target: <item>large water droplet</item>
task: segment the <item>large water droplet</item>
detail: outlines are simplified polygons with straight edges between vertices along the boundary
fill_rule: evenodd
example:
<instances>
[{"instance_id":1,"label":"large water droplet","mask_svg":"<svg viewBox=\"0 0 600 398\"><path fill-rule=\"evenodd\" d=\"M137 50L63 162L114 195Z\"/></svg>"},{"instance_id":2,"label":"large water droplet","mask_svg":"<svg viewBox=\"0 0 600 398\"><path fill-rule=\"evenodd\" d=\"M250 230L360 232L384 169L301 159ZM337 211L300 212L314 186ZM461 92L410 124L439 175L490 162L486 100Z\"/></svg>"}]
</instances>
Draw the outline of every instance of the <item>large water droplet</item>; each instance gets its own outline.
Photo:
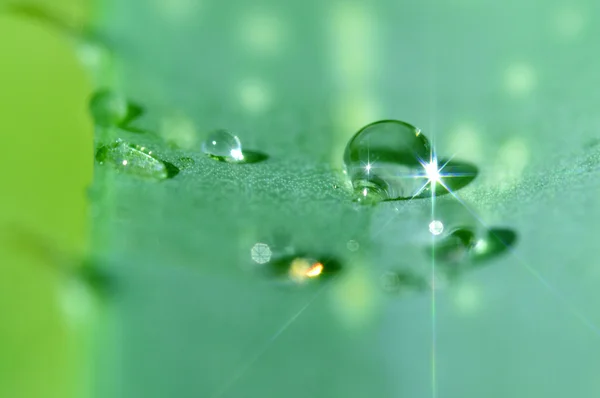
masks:
<instances>
[{"instance_id":1,"label":"large water droplet","mask_svg":"<svg viewBox=\"0 0 600 398\"><path fill-rule=\"evenodd\" d=\"M407 123L394 120L385 120L373 123L364 127L351 138L346 147L344 155L344 161L345 171L351 181L358 200L363 201L376 201L394 199L407 199L422 195L427 188L428 178L426 166L432 158L432 150L428 140L419 129Z\"/></svg>"},{"instance_id":2,"label":"large water droplet","mask_svg":"<svg viewBox=\"0 0 600 398\"><path fill-rule=\"evenodd\" d=\"M211 157L218 160L230 162L239 162L244 161L244 155L242 152L242 145L238 137L225 130L218 130L211 133L202 144L202 150Z\"/></svg>"},{"instance_id":3,"label":"large water droplet","mask_svg":"<svg viewBox=\"0 0 600 398\"><path fill-rule=\"evenodd\" d=\"M113 91L107 89L103 89L94 93L90 100L89 108L95 123L100 126L107 127L115 126L124 127L142 114L142 108L139 106L130 102L123 96Z\"/></svg>"},{"instance_id":4,"label":"large water droplet","mask_svg":"<svg viewBox=\"0 0 600 398\"><path fill-rule=\"evenodd\" d=\"M96 159L101 165L106 163L111 165L120 171L143 177L161 180L175 176L180 171L177 167L156 157L151 150L145 147L128 143L119 139L113 143L99 147L96 153Z\"/></svg>"},{"instance_id":5,"label":"large water droplet","mask_svg":"<svg viewBox=\"0 0 600 398\"><path fill-rule=\"evenodd\" d=\"M464 162L438 159L428 140L419 129L405 122L393 120L384 120L367 125L354 135L347 145L344 154L345 172L350 179L358 201L370 203L386 200L401 200L426 197L430 197L434 189L436 196L445 194L449 191L455 191L467 185L476 177L478 170L475 166Z\"/></svg>"}]
</instances>

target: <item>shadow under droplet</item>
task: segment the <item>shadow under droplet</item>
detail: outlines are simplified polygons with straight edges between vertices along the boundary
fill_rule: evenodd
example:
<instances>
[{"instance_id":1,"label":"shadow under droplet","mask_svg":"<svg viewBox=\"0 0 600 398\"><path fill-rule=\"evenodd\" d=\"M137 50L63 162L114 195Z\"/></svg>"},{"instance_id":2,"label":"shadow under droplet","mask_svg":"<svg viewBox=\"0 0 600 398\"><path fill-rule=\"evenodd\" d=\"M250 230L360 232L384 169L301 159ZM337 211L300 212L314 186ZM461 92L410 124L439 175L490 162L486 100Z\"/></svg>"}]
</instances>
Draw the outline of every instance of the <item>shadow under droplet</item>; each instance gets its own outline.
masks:
<instances>
[{"instance_id":1,"label":"shadow under droplet","mask_svg":"<svg viewBox=\"0 0 600 398\"><path fill-rule=\"evenodd\" d=\"M74 276L83 281L86 285L100 296L104 298L108 298L114 296L117 290L117 284L114 278L107 270L102 267L94 260L88 258L83 260L81 265L75 269Z\"/></svg>"},{"instance_id":2,"label":"shadow under droplet","mask_svg":"<svg viewBox=\"0 0 600 398\"><path fill-rule=\"evenodd\" d=\"M239 163L247 163L249 164L258 163L266 160L270 157L266 154L258 151L244 150L243 152L244 158L245 159Z\"/></svg>"},{"instance_id":3,"label":"shadow under droplet","mask_svg":"<svg viewBox=\"0 0 600 398\"><path fill-rule=\"evenodd\" d=\"M441 184L436 184L436 188L435 192L436 196L440 196L450 193L448 191L455 192L463 188L472 182L478 176L478 168L474 165L469 163L458 161L450 161L442 159L437 163L443 168L440 172L441 180L445 187Z\"/></svg>"},{"instance_id":4,"label":"shadow under droplet","mask_svg":"<svg viewBox=\"0 0 600 398\"><path fill-rule=\"evenodd\" d=\"M477 268L490 261L504 254L516 244L517 238L517 234L513 230L501 228L493 228L484 233L481 238L477 238L474 232L467 228L458 228L433 246L428 247L427 252L435 258L436 262L439 261L443 271L449 279L453 279L472 269Z\"/></svg>"},{"instance_id":5,"label":"shadow under droplet","mask_svg":"<svg viewBox=\"0 0 600 398\"><path fill-rule=\"evenodd\" d=\"M501 255L511 249L517 243L517 233L511 229L493 228L488 231L487 236L476 243L471 251L471 261L475 264L479 264L485 262Z\"/></svg>"},{"instance_id":6,"label":"shadow under droplet","mask_svg":"<svg viewBox=\"0 0 600 398\"><path fill-rule=\"evenodd\" d=\"M180 173L180 169L178 167L171 163L166 161L162 161L162 162L165 166L165 168L167 172L167 178L169 178L169 179L174 177Z\"/></svg>"}]
</instances>

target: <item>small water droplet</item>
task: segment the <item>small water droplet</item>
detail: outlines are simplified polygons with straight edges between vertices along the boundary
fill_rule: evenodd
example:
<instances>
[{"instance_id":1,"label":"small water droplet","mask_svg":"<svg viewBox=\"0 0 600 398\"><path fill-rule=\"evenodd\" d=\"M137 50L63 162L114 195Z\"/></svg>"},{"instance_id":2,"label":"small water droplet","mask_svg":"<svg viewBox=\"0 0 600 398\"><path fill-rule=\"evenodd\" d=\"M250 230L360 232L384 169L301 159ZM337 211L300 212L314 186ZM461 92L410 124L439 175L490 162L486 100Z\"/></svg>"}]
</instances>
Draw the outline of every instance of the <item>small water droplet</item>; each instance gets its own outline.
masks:
<instances>
[{"instance_id":1,"label":"small water droplet","mask_svg":"<svg viewBox=\"0 0 600 398\"><path fill-rule=\"evenodd\" d=\"M218 160L230 162L240 162L244 161L244 155L242 152L242 146L238 137L225 130L217 130L209 135L202 145L202 150L211 157Z\"/></svg>"},{"instance_id":2,"label":"small water droplet","mask_svg":"<svg viewBox=\"0 0 600 398\"><path fill-rule=\"evenodd\" d=\"M404 122L393 120L386 120L373 123L364 127L351 138L346 147L344 155L344 162L345 170L350 179L359 201L378 201L388 199L406 199L421 195L427 188L428 177L424 166L432 157L432 150L428 140L416 127Z\"/></svg>"},{"instance_id":3,"label":"small water droplet","mask_svg":"<svg viewBox=\"0 0 600 398\"><path fill-rule=\"evenodd\" d=\"M265 266L264 271L284 284L301 285L323 279L336 273L340 270L340 266L338 262L328 257L323 259L319 256L315 257L301 254L296 254L277 257L273 258L272 253L267 256L270 250L269 246L259 243L253 247L251 255L254 261ZM261 263L258 261L264 261L267 257L271 260Z\"/></svg>"},{"instance_id":4,"label":"small water droplet","mask_svg":"<svg viewBox=\"0 0 600 398\"><path fill-rule=\"evenodd\" d=\"M107 89L103 89L94 93L90 99L89 108L95 123L100 126L107 127L115 126L124 127L142 114L142 108L139 106L130 102L122 95L116 92Z\"/></svg>"},{"instance_id":5,"label":"small water droplet","mask_svg":"<svg viewBox=\"0 0 600 398\"><path fill-rule=\"evenodd\" d=\"M487 230L477 218L466 206L471 206L454 200L437 204L435 211L435 220L430 222L429 229L435 238L433 246L429 246L426 250L428 254L434 256L436 263L440 265L439 269L449 281L478 265L507 252L516 242L517 235L513 230L493 227Z\"/></svg>"},{"instance_id":6,"label":"small water droplet","mask_svg":"<svg viewBox=\"0 0 600 398\"><path fill-rule=\"evenodd\" d=\"M467 269L497 257L506 252L516 243L517 236L515 232L509 229L499 228L493 228L479 232L474 231L466 228L460 228L453 231L440 242L435 245L433 249L433 253L434 257L450 266L445 268L445 273L451 278L457 276L462 273Z\"/></svg>"},{"instance_id":7,"label":"small water droplet","mask_svg":"<svg viewBox=\"0 0 600 398\"><path fill-rule=\"evenodd\" d=\"M179 172L178 168L172 164L159 159L144 147L137 145L128 143L119 139L112 143L99 147L96 153L96 160L101 164L108 163L118 170L143 177L151 178L160 180L173 177Z\"/></svg>"}]
</instances>

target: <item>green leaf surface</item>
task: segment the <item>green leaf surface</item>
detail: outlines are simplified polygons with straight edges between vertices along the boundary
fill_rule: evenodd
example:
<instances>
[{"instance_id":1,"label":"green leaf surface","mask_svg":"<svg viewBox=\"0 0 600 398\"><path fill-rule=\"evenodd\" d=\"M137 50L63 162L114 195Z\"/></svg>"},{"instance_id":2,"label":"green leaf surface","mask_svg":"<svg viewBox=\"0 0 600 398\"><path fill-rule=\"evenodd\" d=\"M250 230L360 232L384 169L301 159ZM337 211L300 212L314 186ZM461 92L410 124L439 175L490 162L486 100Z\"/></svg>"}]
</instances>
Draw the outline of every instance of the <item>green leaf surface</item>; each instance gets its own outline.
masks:
<instances>
[{"instance_id":1,"label":"green leaf surface","mask_svg":"<svg viewBox=\"0 0 600 398\"><path fill-rule=\"evenodd\" d=\"M146 133L99 127L96 137L98 147L118 139L152 149L158 157L182 169L174 178L154 182L98 164L92 193L95 254L119 287L112 298L114 317L108 325L98 397L426 397L540 397L595 396L600 390L596 374L600 364L598 292L597 233L600 154L597 109L600 93L594 86L600 66L600 57L594 50L599 27L592 21L600 15L594 2L509 1L345 2L293 2L127 1L110 2L101 26L116 55L112 85L146 110L135 126ZM342 170L342 154L347 140L365 124L381 119L400 119L420 127L434 144L439 156L477 165L478 178L456 193L473 214L467 217L478 228L507 228L518 235L514 246L439 290L387 295L380 285L385 272L409 269L428 281L437 265L426 252L432 240L427 227L438 205L457 200L450 195L438 198L357 206ZM266 277L251 260L251 249L256 242L292 247L293 252L336 261L342 268L336 276L297 288ZM251 164L232 164L214 160L201 153L201 139L220 127L239 135L244 149L263 152L269 159Z\"/></svg>"}]
</instances>

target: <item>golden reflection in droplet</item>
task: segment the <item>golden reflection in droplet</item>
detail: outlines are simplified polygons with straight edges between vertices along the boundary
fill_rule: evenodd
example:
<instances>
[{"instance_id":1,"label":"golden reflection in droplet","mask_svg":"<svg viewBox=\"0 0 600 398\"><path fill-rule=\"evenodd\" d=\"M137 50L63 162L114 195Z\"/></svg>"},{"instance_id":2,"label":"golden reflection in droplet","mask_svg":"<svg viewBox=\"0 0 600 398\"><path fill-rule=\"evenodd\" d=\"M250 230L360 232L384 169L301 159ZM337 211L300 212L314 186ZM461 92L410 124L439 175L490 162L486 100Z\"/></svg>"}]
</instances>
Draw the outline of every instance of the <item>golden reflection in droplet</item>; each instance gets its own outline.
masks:
<instances>
[{"instance_id":1,"label":"golden reflection in droplet","mask_svg":"<svg viewBox=\"0 0 600 398\"><path fill-rule=\"evenodd\" d=\"M301 283L305 282L309 278L315 278L322 274L324 268L323 264L317 261L312 260L305 258L296 258L290 263L289 274L290 278L297 283Z\"/></svg>"},{"instance_id":2,"label":"golden reflection in droplet","mask_svg":"<svg viewBox=\"0 0 600 398\"><path fill-rule=\"evenodd\" d=\"M322 264L318 262L312 265L306 272L306 276L310 278L314 278L319 276L322 272L324 268L323 264Z\"/></svg>"}]
</instances>

